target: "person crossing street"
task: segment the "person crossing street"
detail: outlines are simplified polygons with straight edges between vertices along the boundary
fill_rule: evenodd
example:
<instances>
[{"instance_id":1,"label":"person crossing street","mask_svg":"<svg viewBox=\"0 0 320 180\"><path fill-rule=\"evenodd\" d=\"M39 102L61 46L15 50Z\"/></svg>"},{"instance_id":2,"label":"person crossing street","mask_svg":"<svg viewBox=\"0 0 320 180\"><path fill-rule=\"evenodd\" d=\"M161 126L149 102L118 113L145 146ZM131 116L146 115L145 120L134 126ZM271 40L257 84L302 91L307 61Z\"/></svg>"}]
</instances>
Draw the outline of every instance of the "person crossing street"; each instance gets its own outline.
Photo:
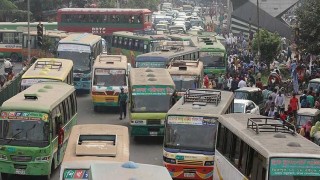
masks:
<instances>
[{"instance_id":1,"label":"person crossing street","mask_svg":"<svg viewBox=\"0 0 320 180\"><path fill-rule=\"evenodd\" d=\"M120 110L120 118L118 119L122 120L122 114L125 120L126 117L127 103L128 100L128 96L125 92L124 94L124 89L123 87L119 88L121 89L121 91L118 96L118 103Z\"/></svg>"}]
</instances>

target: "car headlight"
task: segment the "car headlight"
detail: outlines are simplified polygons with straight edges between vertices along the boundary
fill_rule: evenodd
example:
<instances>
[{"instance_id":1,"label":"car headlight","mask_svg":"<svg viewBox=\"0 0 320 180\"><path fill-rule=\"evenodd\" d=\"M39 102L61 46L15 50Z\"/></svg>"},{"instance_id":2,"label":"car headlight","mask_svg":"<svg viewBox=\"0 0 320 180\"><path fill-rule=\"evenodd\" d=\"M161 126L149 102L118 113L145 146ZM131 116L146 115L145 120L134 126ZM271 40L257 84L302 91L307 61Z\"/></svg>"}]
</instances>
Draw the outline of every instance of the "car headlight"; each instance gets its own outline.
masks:
<instances>
[{"instance_id":1,"label":"car headlight","mask_svg":"<svg viewBox=\"0 0 320 180\"><path fill-rule=\"evenodd\" d=\"M164 156L163 157L164 162L172 164L176 164L176 160L171 158L168 158Z\"/></svg>"},{"instance_id":2,"label":"car headlight","mask_svg":"<svg viewBox=\"0 0 320 180\"><path fill-rule=\"evenodd\" d=\"M50 156L43 156L41 157L37 157L36 156L35 161L49 161L50 160Z\"/></svg>"},{"instance_id":3,"label":"car headlight","mask_svg":"<svg viewBox=\"0 0 320 180\"><path fill-rule=\"evenodd\" d=\"M204 167L205 166L213 166L214 165L214 161L205 161Z\"/></svg>"},{"instance_id":4,"label":"car headlight","mask_svg":"<svg viewBox=\"0 0 320 180\"><path fill-rule=\"evenodd\" d=\"M3 154L0 154L0 160L7 160L7 156Z\"/></svg>"}]
</instances>

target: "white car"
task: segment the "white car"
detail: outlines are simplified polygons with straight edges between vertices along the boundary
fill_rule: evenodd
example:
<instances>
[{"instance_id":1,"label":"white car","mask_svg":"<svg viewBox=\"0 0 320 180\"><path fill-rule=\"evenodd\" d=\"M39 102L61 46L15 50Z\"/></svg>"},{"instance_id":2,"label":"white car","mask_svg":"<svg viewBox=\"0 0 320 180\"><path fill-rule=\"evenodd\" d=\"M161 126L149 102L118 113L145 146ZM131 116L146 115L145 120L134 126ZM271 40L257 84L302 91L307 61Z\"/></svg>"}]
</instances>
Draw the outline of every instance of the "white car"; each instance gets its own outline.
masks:
<instances>
[{"instance_id":1,"label":"white car","mask_svg":"<svg viewBox=\"0 0 320 180\"><path fill-rule=\"evenodd\" d=\"M240 113L255 114L260 115L259 105L258 107L254 102L250 100L240 99L234 99L234 113Z\"/></svg>"}]
</instances>

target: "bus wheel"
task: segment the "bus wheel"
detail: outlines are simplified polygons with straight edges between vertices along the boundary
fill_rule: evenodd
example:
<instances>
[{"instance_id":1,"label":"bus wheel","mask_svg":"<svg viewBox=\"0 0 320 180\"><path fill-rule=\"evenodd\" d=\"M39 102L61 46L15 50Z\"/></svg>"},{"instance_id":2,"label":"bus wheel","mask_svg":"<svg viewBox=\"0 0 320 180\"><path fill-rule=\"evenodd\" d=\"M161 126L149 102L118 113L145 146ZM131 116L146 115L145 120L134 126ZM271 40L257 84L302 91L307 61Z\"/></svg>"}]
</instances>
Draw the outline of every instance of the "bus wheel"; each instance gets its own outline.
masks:
<instances>
[{"instance_id":1,"label":"bus wheel","mask_svg":"<svg viewBox=\"0 0 320 180\"><path fill-rule=\"evenodd\" d=\"M11 61L15 62L19 61L19 57L16 53L12 53L10 57Z\"/></svg>"},{"instance_id":2,"label":"bus wheel","mask_svg":"<svg viewBox=\"0 0 320 180\"><path fill-rule=\"evenodd\" d=\"M8 178L9 174L7 173L1 173L1 179L4 180L8 180Z\"/></svg>"}]
</instances>

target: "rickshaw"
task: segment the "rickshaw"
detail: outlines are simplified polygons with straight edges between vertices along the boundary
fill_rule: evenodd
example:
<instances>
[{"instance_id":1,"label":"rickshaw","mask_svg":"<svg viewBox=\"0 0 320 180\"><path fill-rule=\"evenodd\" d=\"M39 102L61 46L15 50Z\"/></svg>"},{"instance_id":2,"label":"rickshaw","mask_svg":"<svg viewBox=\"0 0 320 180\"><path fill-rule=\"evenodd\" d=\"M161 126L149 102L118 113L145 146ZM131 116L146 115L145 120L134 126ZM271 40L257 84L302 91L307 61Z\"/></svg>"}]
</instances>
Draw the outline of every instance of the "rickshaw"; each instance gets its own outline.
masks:
<instances>
[{"instance_id":1,"label":"rickshaw","mask_svg":"<svg viewBox=\"0 0 320 180\"><path fill-rule=\"evenodd\" d=\"M272 71L269 76L268 79L268 86L272 88L279 87L281 87L283 85L280 73L280 71L276 69L277 70Z\"/></svg>"},{"instance_id":2,"label":"rickshaw","mask_svg":"<svg viewBox=\"0 0 320 180\"><path fill-rule=\"evenodd\" d=\"M319 122L320 118L320 110L313 108L301 108L297 111L296 128L298 130L300 130L303 125L308 124L306 123L310 120L312 123L312 125L315 125L318 120Z\"/></svg>"}]
</instances>

